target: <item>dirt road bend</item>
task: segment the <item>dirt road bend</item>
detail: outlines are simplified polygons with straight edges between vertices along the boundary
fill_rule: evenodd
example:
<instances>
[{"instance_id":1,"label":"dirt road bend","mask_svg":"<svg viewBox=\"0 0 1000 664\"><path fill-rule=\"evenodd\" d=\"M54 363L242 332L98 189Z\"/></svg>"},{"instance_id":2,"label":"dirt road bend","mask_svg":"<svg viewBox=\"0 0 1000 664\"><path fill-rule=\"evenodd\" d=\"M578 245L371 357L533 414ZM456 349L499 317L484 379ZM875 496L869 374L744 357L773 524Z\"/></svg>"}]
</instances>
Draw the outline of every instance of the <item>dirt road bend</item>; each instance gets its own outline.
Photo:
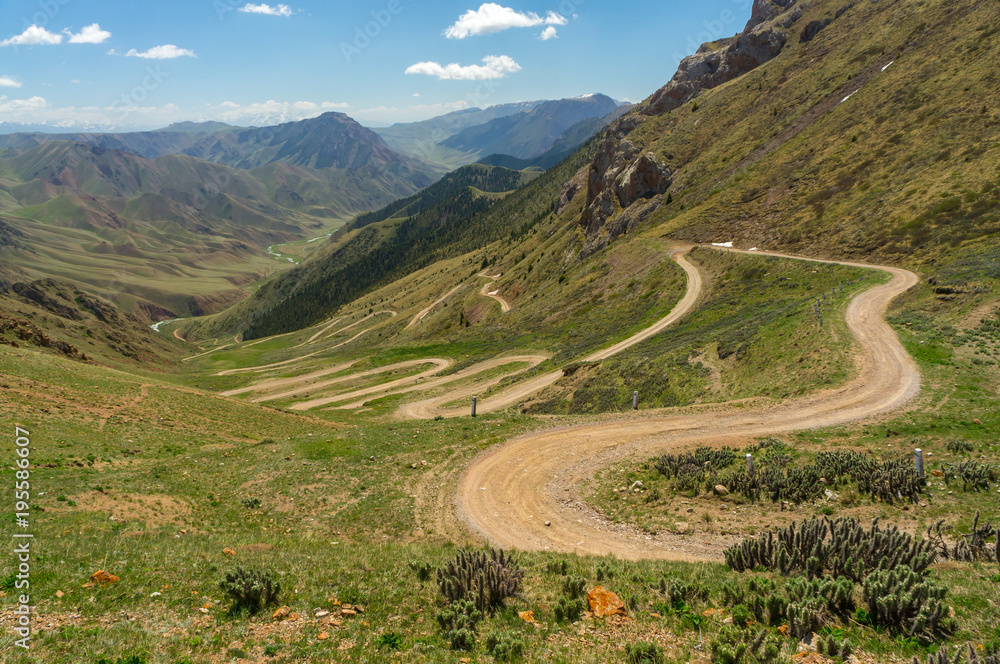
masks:
<instances>
[{"instance_id":1,"label":"dirt road bend","mask_svg":"<svg viewBox=\"0 0 1000 664\"><path fill-rule=\"evenodd\" d=\"M625 525L610 523L583 501L582 487L593 478L596 471L624 458L650 455L697 444L738 442L747 438L833 425L897 409L919 392L920 378L916 365L883 318L890 301L917 283L918 277L907 270L843 262L866 270L879 269L892 274L892 280L856 295L848 305L845 318L857 344L855 378L840 387L777 404L749 409L728 408L724 403L716 410L646 418L639 414L630 420L581 425L527 435L486 451L473 461L459 485L457 500L459 514L473 530L502 547L618 556L629 559L720 559L721 546L707 546L691 538L667 533L652 536Z\"/></svg>"}]
</instances>

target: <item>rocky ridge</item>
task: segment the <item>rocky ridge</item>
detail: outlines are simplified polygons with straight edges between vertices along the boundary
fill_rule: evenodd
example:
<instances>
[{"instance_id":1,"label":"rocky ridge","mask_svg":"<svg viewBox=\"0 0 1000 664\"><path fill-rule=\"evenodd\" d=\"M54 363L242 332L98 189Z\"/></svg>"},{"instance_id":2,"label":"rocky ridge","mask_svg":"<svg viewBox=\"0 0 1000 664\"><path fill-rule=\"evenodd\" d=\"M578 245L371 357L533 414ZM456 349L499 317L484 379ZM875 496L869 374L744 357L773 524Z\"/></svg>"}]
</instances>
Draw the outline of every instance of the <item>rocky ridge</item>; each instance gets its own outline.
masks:
<instances>
[{"instance_id":1,"label":"rocky ridge","mask_svg":"<svg viewBox=\"0 0 1000 664\"><path fill-rule=\"evenodd\" d=\"M701 45L697 53L682 60L672 80L657 91L633 113L622 118L608 127L588 168L586 202L579 222L586 236L581 258L592 254L637 225L662 204L674 178L674 171L654 153L642 150L629 139L629 134L647 118L665 114L691 100L700 93L739 77L779 55L788 40L788 31L802 16L802 9L796 5L797 0L754 0L751 17L742 32L735 36ZM565 190L563 197L571 200L575 191Z\"/></svg>"}]
</instances>

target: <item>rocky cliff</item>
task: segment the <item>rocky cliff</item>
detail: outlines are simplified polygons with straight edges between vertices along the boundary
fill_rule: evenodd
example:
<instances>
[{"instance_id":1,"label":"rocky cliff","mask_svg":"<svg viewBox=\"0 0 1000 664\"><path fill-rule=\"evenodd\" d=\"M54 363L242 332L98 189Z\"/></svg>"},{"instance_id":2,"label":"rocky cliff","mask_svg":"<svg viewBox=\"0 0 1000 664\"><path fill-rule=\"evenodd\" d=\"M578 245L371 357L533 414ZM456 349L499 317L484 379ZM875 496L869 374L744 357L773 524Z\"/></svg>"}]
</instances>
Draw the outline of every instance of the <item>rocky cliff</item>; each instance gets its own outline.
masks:
<instances>
[{"instance_id":1,"label":"rocky cliff","mask_svg":"<svg viewBox=\"0 0 1000 664\"><path fill-rule=\"evenodd\" d=\"M655 154L641 149L628 136L648 117L662 115L686 103L702 92L732 80L756 68L777 56L788 40L788 30L801 18L802 12L794 0L754 0L751 17L742 32L736 36L704 44L697 53L682 60L672 80L657 91L633 113L618 120L606 130L589 170L587 181L587 199L580 221L586 236L586 243L581 253L584 257L602 248L621 234L628 232L657 208L673 182L673 171Z\"/></svg>"}]
</instances>

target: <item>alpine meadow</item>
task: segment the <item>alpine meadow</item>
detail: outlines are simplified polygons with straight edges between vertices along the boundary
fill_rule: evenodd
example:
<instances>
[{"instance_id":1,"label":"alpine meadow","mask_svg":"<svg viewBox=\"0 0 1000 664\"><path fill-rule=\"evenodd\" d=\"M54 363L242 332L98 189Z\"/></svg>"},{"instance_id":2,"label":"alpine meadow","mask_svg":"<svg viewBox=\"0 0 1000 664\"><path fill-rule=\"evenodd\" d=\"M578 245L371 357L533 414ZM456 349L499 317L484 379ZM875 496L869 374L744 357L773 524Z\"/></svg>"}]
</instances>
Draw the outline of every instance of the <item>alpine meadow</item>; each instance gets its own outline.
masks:
<instances>
[{"instance_id":1,"label":"alpine meadow","mask_svg":"<svg viewBox=\"0 0 1000 664\"><path fill-rule=\"evenodd\" d=\"M0 661L12 664L445 663L1000 664L1000 6L993 0L718 0L620 5L569 0L559 5L380 2L289 4L17 1L1 10L0 59L0 398L3 522L0 562ZM163 82L133 88L155 66ZM690 35L713 33L692 53Z\"/></svg>"}]
</instances>

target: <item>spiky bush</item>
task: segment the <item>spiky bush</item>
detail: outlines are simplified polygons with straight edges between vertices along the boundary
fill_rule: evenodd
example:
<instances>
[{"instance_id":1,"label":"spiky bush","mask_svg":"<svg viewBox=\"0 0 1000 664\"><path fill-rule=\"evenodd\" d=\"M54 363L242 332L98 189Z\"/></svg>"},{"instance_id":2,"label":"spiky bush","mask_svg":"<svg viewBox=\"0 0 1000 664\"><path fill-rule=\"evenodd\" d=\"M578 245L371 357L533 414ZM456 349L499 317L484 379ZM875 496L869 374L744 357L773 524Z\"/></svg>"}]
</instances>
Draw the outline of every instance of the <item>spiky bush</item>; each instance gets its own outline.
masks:
<instances>
[{"instance_id":1,"label":"spiky bush","mask_svg":"<svg viewBox=\"0 0 1000 664\"><path fill-rule=\"evenodd\" d=\"M745 605L757 622L774 626L781 624L785 616L788 604L788 599L780 593L775 583L767 578L751 576L745 587L737 581L725 581L722 588L722 595L723 603L729 606Z\"/></svg>"},{"instance_id":2,"label":"spiky bush","mask_svg":"<svg viewBox=\"0 0 1000 664\"><path fill-rule=\"evenodd\" d=\"M870 619L875 626L882 627L892 634L916 638L923 642L932 642L935 638L954 632L956 622L949 617L949 609L943 602L947 588L935 584L904 564L887 569L880 569L873 572L863 581L862 588L864 601L867 605Z\"/></svg>"},{"instance_id":3,"label":"spiky bush","mask_svg":"<svg viewBox=\"0 0 1000 664\"><path fill-rule=\"evenodd\" d=\"M432 565L425 561L420 561L414 560L409 562L410 569L414 571L419 581L423 582L429 580L434 569Z\"/></svg>"},{"instance_id":4,"label":"spiky bush","mask_svg":"<svg viewBox=\"0 0 1000 664\"><path fill-rule=\"evenodd\" d=\"M821 627L825 621L824 601L818 597L807 597L789 603L786 611L790 635L800 640L804 639Z\"/></svg>"},{"instance_id":5,"label":"spiky bush","mask_svg":"<svg viewBox=\"0 0 1000 664\"><path fill-rule=\"evenodd\" d=\"M780 642L774 635L769 635L766 629L760 630L755 638L751 639L751 634L727 624L710 643L711 662L721 664L768 664L779 661L781 650Z\"/></svg>"},{"instance_id":6,"label":"spiky bush","mask_svg":"<svg viewBox=\"0 0 1000 664\"><path fill-rule=\"evenodd\" d=\"M945 533L949 533L953 527L944 525L944 520L939 521L927 529L927 538L933 545L939 557L965 562L984 561L994 561L1000 563L1000 525L994 525L992 521L988 521L980 526L980 514L977 509L970 533L958 534L950 545L947 540Z\"/></svg>"},{"instance_id":7,"label":"spiky bush","mask_svg":"<svg viewBox=\"0 0 1000 664\"><path fill-rule=\"evenodd\" d=\"M452 603L463 599L473 601L480 612L491 612L502 606L507 599L519 596L520 586L524 573L515 558L504 551L492 548L487 551L459 551L454 560L438 570L437 578L442 594Z\"/></svg>"},{"instance_id":8,"label":"spiky bush","mask_svg":"<svg viewBox=\"0 0 1000 664\"><path fill-rule=\"evenodd\" d=\"M956 439L948 442L946 446L947 451L951 453L958 454L971 452L975 449L971 442Z\"/></svg>"},{"instance_id":9,"label":"spiky bush","mask_svg":"<svg viewBox=\"0 0 1000 664\"><path fill-rule=\"evenodd\" d=\"M830 614L841 617L845 617L852 614L856 608L853 594L855 582L845 577L806 580L798 576L787 581L786 588L790 602L800 602L813 598L819 598L824 606L824 610Z\"/></svg>"},{"instance_id":10,"label":"spiky bush","mask_svg":"<svg viewBox=\"0 0 1000 664\"><path fill-rule=\"evenodd\" d=\"M574 622L579 619L583 612L587 610L588 605L585 599L585 578L575 575L565 578L563 585L564 596L559 598L553 612L558 622L565 621Z\"/></svg>"},{"instance_id":11,"label":"spiky bush","mask_svg":"<svg viewBox=\"0 0 1000 664\"><path fill-rule=\"evenodd\" d=\"M271 572L254 568L245 568L237 567L234 571L226 573L225 577L220 583L220 587L233 601L230 612L234 614L245 610L251 615L255 615L266 606L276 604L280 593L280 583L275 580Z\"/></svg>"},{"instance_id":12,"label":"spiky bush","mask_svg":"<svg viewBox=\"0 0 1000 664\"><path fill-rule=\"evenodd\" d=\"M853 652L853 646L848 639L838 639L833 633L825 636L818 636L816 644L817 652L831 658L836 658L842 660L847 659Z\"/></svg>"},{"instance_id":13,"label":"spiky bush","mask_svg":"<svg viewBox=\"0 0 1000 664\"><path fill-rule=\"evenodd\" d=\"M736 450L728 447L717 449L705 447L699 447L692 453L683 453L678 455L666 454L654 459L653 466L666 478L676 477L680 469L685 466L694 466L702 470L707 466L716 470L725 468L733 464L737 459Z\"/></svg>"},{"instance_id":14,"label":"spiky bush","mask_svg":"<svg viewBox=\"0 0 1000 664\"><path fill-rule=\"evenodd\" d=\"M786 576L795 571L805 572L808 579L826 575L847 577L855 581L863 579L870 570L906 565L921 574L936 558L932 542L916 539L898 530L895 526L882 530L875 519L869 529L862 528L856 519L842 518L835 520L814 518L783 528L777 528L760 537L748 538L724 551L727 565L737 571L751 570L759 567L779 571Z\"/></svg>"},{"instance_id":15,"label":"spiky bush","mask_svg":"<svg viewBox=\"0 0 1000 664\"><path fill-rule=\"evenodd\" d=\"M961 481L964 492L971 490L977 492L990 489L990 482L996 482L998 472L996 468L986 465L974 460L966 460L961 462L946 464L942 467L946 484L950 485L952 481Z\"/></svg>"},{"instance_id":16,"label":"spiky bush","mask_svg":"<svg viewBox=\"0 0 1000 664\"><path fill-rule=\"evenodd\" d=\"M769 499L773 502L785 501L798 503L811 501L822 496L825 487L820 481L820 475L813 466L796 467L792 466L783 467L777 464L769 464L756 467L752 473L744 468L731 474L722 481L726 486L733 487L733 491L751 501L755 502L762 499Z\"/></svg>"},{"instance_id":17,"label":"spiky bush","mask_svg":"<svg viewBox=\"0 0 1000 664\"><path fill-rule=\"evenodd\" d=\"M882 463L869 459L862 461L853 476L858 484L859 490L889 504L902 500L912 503L919 502L919 495L926 490L926 479L919 476L911 459L903 458Z\"/></svg>"},{"instance_id":18,"label":"spiky bush","mask_svg":"<svg viewBox=\"0 0 1000 664\"><path fill-rule=\"evenodd\" d=\"M865 454L852 451L837 450L819 452L816 456L814 463L820 475L826 479L829 484L836 484L845 479L853 479L868 458Z\"/></svg>"},{"instance_id":19,"label":"spiky bush","mask_svg":"<svg viewBox=\"0 0 1000 664\"><path fill-rule=\"evenodd\" d=\"M659 590L664 594L671 605L677 605L681 603L689 604L692 601L698 599L702 600L707 599L709 592L707 588L702 587L686 583L678 579L665 577L660 579Z\"/></svg>"},{"instance_id":20,"label":"spiky bush","mask_svg":"<svg viewBox=\"0 0 1000 664\"><path fill-rule=\"evenodd\" d=\"M478 609L473 601L465 599L460 599L452 602L438 613L437 619L446 639L454 650L471 650L475 643L477 626L483 616L482 612Z\"/></svg>"},{"instance_id":21,"label":"spiky bush","mask_svg":"<svg viewBox=\"0 0 1000 664\"><path fill-rule=\"evenodd\" d=\"M626 661L630 664L662 664L663 660L663 653L661 648L653 643L641 641L639 642L626 644Z\"/></svg>"},{"instance_id":22,"label":"spiky bush","mask_svg":"<svg viewBox=\"0 0 1000 664\"><path fill-rule=\"evenodd\" d=\"M523 641L520 637L508 633L498 632L493 632L486 637L485 643L486 649L495 660L499 662L506 662L513 661L521 657L523 654L525 646Z\"/></svg>"},{"instance_id":23,"label":"spiky bush","mask_svg":"<svg viewBox=\"0 0 1000 664\"><path fill-rule=\"evenodd\" d=\"M947 648L943 648L933 655L928 655L925 661L918 657L914 656L911 664L1000 664L1000 651L988 647L982 652L978 653L971 643L966 646L960 646L951 658L947 653ZM966 655L966 647L968 647L968 655Z\"/></svg>"}]
</instances>

